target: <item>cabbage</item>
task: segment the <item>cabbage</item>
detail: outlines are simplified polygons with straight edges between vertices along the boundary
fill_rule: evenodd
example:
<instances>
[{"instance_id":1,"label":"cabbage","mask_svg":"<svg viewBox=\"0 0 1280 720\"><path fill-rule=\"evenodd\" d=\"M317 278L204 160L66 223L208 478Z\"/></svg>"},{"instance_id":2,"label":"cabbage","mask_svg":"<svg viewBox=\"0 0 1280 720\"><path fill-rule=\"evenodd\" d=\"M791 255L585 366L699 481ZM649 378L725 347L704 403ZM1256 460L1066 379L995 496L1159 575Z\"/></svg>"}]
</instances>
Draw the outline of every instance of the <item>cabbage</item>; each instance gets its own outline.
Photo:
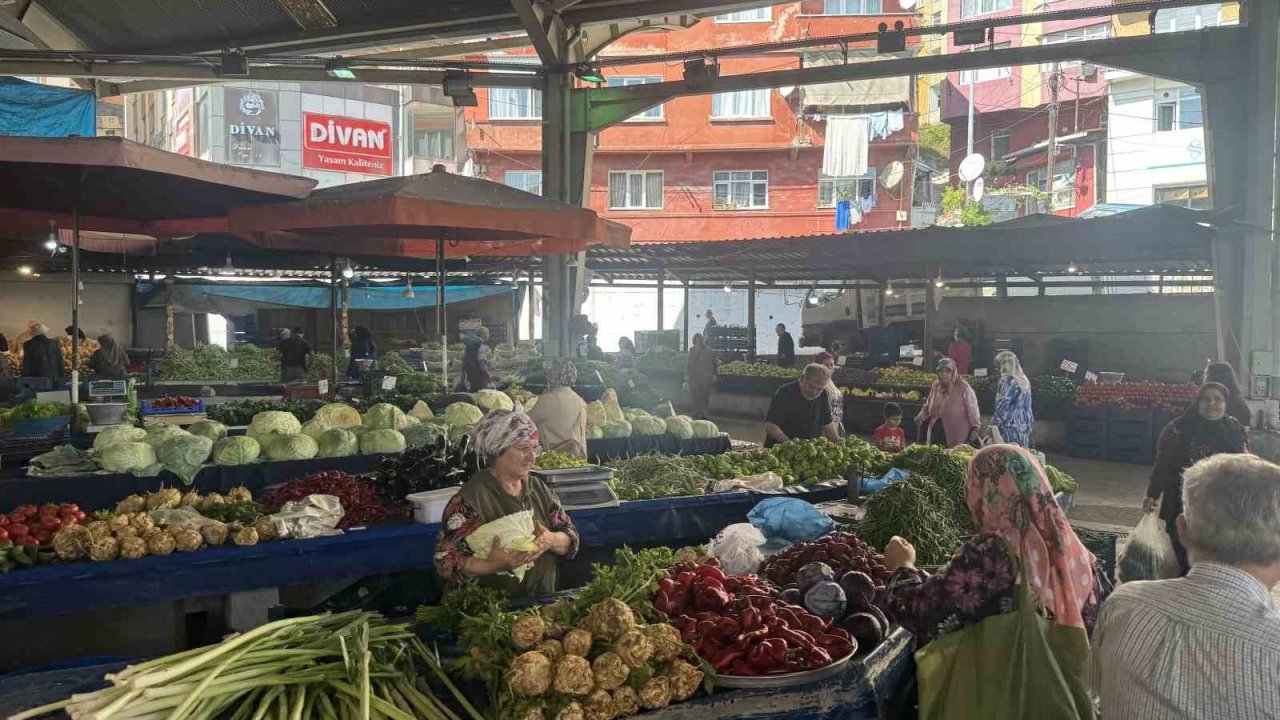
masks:
<instances>
[{"instance_id":1,"label":"cabbage","mask_svg":"<svg viewBox=\"0 0 1280 720\"><path fill-rule=\"evenodd\" d=\"M691 423L693 437L698 438L712 438L719 436L719 431L716 425L712 422L708 420L696 420Z\"/></svg>"},{"instance_id":2,"label":"cabbage","mask_svg":"<svg viewBox=\"0 0 1280 720\"><path fill-rule=\"evenodd\" d=\"M348 428L361 425L363 421L358 411L351 407L341 403L330 403L318 409L312 419L325 423L327 428Z\"/></svg>"},{"instance_id":3,"label":"cabbage","mask_svg":"<svg viewBox=\"0 0 1280 720\"><path fill-rule=\"evenodd\" d=\"M447 423L452 427L463 427L477 424L483 418L483 414L479 407L468 403L460 402L456 402L451 404L446 408L444 416Z\"/></svg>"},{"instance_id":4,"label":"cabbage","mask_svg":"<svg viewBox=\"0 0 1280 720\"><path fill-rule=\"evenodd\" d=\"M475 393L476 402L485 413L487 413L495 409L513 410L514 406L512 399L503 392L498 390L490 389L481 389Z\"/></svg>"},{"instance_id":5,"label":"cabbage","mask_svg":"<svg viewBox=\"0 0 1280 720\"><path fill-rule=\"evenodd\" d=\"M190 434L208 438L212 443L227 437L227 431L225 425L217 421L203 420L188 426L187 430Z\"/></svg>"},{"instance_id":6,"label":"cabbage","mask_svg":"<svg viewBox=\"0 0 1280 720\"><path fill-rule=\"evenodd\" d=\"M213 451L213 461L220 466L231 466L248 464L257 460L261 452L261 448L259 442L253 438L246 436L226 437L215 444Z\"/></svg>"},{"instance_id":7,"label":"cabbage","mask_svg":"<svg viewBox=\"0 0 1280 720\"><path fill-rule=\"evenodd\" d=\"M142 442L147 436L147 430L126 424L119 424L106 427L96 435L93 445L94 450L100 451L113 444L124 442Z\"/></svg>"},{"instance_id":8,"label":"cabbage","mask_svg":"<svg viewBox=\"0 0 1280 720\"><path fill-rule=\"evenodd\" d=\"M664 419L674 417L676 414L670 401L667 401L656 407L653 413L656 416Z\"/></svg>"},{"instance_id":9,"label":"cabbage","mask_svg":"<svg viewBox=\"0 0 1280 720\"><path fill-rule=\"evenodd\" d=\"M364 433L359 439L360 454L397 453L404 452L406 445L405 437L399 431L388 429L378 429Z\"/></svg>"},{"instance_id":10,"label":"cabbage","mask_svg":"<svg viewBox=\"0 0 1280 720\"><path fill-rule=\"evenodd\" d=\"M429 406L423 400L418 400L408 413L409 416L416 418L419 420L425 420L434 417L434 414Z\"/></svg>"},{"instance_id":11,"label":"cabbage","mask_svg":"<svg viewBox=\"0 0 1280 720\"><path fill-rule=\"evenodd\" d=\"M481 559L486 559L492 549L495 537L499 539L500 546L508 552L530 552L536 548L534 541L535 526L532 511L525 510L507 515L479 526L466 536L466 541L474 556ZM525 565L511 571L518 579L522 579L529 566Z\"/></svg>"},{"instance_id":12,"label":"cabbage","mask_svg":"<svg viewBox=\"0 0 1280 720\"><path fill-rule=\"evenodd\" d=\"M604 437L602 428L600 426L588 423L586 427L585 436L586 439L600 439Z\"/></svg>"},{"instance_id":13,"label":"cabbage","mask_svg":"<svg viewBox=\"0 0 1280 720\"><path fill-rule=\"evenodd\" d=\"M302 424L301 433L309 436L318 441L320 435L333 427L322 420L313 417L312 419Z\"/></svg>"},{"instance_id":14,"label":"cabbage","mask_svg":"<svg viewBox=\"0 0 1280 720\"><path fill-rule=\"evenodd\" d=\"M409 424L408 416L399 408L389 403L379 403L369 408L364 417L364 425L371 430L401 430Z\"/></svg>"},{"instance_id":15,"label":"cabbage","mask_svg":"<svg viewBox=\"0 0 1280 720\"><path fill-rule=\"evenodd\" d=\"M692 416L680 414L675 417L677 417L691 424L692 424L693 420Z\"/></svg>"},{"instance_id":16,"label":"cabbage","mask_svg":"<svg viewBox=\"0 0 1280 720\"><path fill-rule=\"evenodd\" d=\"M440 438L447 436L447 427L434 423L423 423L408 428L403 432L406 448L412 448L437 444Z\"/></svg>"},{"instance_id":17,"label":"cabbage","mask_svg":"<svg viewBox=\"0 0 1280 720\"><path fill-rule=\"evenodd\" d=\"M265 436L272 433L283 435L293 435L301 432L301 424L292 413L281 411L264 411L254 415L247 429L247 435L262 444Z\"/></svg>"},{"instance_id":18,"label":"cabbage","mask_svg":"<svg viewBox=\"0 0 1280 720\"><path fill-rule=\"evenodd\" d=\"M154 427L148 429L147 436L142 440L157 450L167 441L172 438L190 436L188 432L179 427L163 425Z\"/></svg>"},{"instance_id":19,"label":"cabbage","mask_svg":"<svg viewBox=\"0 0 1280 720\"><path fill-rule=\"evenodd\" d=\"M640 408L625 408L623 411L623 420L631 421L636 417L650 414Z\"/></svg>"},{"instance_id":20,"label":"cabbage","mask_svg":"<svg viewBox=\"0 0 1280 720\"><path fill-rule=\"evenodd\" d=\"M185 484L190 485L211 453L214 443L209 437L187 433L182 436L173 437L162 444L157 453L157 459L165 468L177 475Z\"/></svg>"},{"instance_id":21,"label":"cabbage","mask_svg":"<svg viewBox=\"0 0 1280 720\"><path fill-rule=\"evenodd\" d=\"M602 402L598 400L587 405L587 422L602 426L606 425L609 421L606 411Z\"/></svg>"},{"instance_id":22,"label":"cabbage","mask_svg":"<svg viewBox=\"0 0 1280 720\"><path fill-rule=\"evenodd\" d=\"M681 417L673 417L666 420L666 432L671 435L679 439L684 440L691 439L693 436L692 424Z\"/></svg>"},{"instance_id":23,"label":"cabbage","mask_svg":"<svg viewBox=\"0 0 1280 720\"><path fill-rule=\"evenodd\" d=\"M138 442L119 442L113 443L104 448L99 456L99 461L104 470L113 473L140 472L156 464L157 460L154 448L145 442Z\"/></svg>"},{"instance_id":24,"label":"cabbage","mask_svg":"<svg viewBox=\"0 0 1280 720\"><path fill-rule=\"evenodd\" d=\"M527 413L531 412L535 406L538 400L538 396L532 396L523 402L524 412Z\"/></svg>"},{"instance_id":25,"label":"cabbage","mask_svg":"<svg viewBox=\"0 0 1280 720\"><path fill-rule=\"evenodd\" d=\"M610 421L620 421L625 420L622 409L619 404L616 390L609 388L603 394L601 401L605 409L607 419Z\"/></svg>"},{"instance_id":26,"label":"cabbage","mask_svg":"<svg viewBox=\"0 0 1280 720\"><path fill-rule=\"evenodd\" d=\"M343 457L357 454L359 448L357 435L346 428L331 428L315 437L318 447L317 458Z\"/></svg>"},{"instance_id":27,"label":"cabbage","mask_svg":"<svg viewBox=\"0 0 1280 720\"><path fill-rule=\"evenodd\" d=\"M666 424L662 419L646 414L642 415L636 415L631 422L632 428L632 434L636 436L646 436L661 435L666 432Z\"/></svg>"},{"instance_id":28,"label":"cabbage","mask_svg":"<svg viewBox=\"0 0 1280 720\"><path fill-rule=\"evenodd\" d=\"M606 438L622 438L631 437L633 430L631 423L624 421L619 421L615 422L609 422L602 427L603 436Z\"/></svg>"},{"instance_id":29,"label":"cabbage","mask_svg":"<svg viewBox=\"0 0 1280 720\"><path fill-rule=\"evenodd\" d=\"M262 445L265 453L269 459L278 461L283 460L290 460L309 459L315 457L319 450L317 442L308 435L298 433L286 435L269 436Z\"/></svg>"}]
</instances>

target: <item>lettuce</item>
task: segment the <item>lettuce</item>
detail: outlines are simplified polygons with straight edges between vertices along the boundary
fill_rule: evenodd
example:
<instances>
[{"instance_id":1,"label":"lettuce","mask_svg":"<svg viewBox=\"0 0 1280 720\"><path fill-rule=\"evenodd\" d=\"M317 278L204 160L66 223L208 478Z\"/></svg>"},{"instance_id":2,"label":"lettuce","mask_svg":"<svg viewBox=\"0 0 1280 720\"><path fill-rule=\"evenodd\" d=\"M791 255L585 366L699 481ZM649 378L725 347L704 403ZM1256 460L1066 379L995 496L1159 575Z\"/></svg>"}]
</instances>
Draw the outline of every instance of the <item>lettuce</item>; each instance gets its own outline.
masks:
<instances>
[{"instance_id":1,"label":"lettuce","mask_svg":"<svg viewBox=\"0 0 1280 720\"><path fill-rule=\"evenodd\" d=\"M312 418L324 423L328 428L349 428L361 425L362 420L359 412L350 406L340 403L330 403L318 409Z\"/></svg>"},{"instance_id":2,"label":"lettuce","mask_svg":"<svg viewBox=\"0 0 1280 720\"><path fill-rule=\"evenodd\" d=\"M236 436L224 438L216 443L213 450L213 461L220 466L232 466L248 464L257 460L261 453L261 447L258 441L248 436Z\"/></svg>"},{"instance_id":3,"label":"lettuce","mask_svg":"<svg viewBox=\"0 0 1280 720\"><path fill-rule=\"evenodd\" d=\"M225 425L220 422L208 420L203 420L188 426L187 430L191 434L208 438L212 443L227 437L227 430Z\"/></svg>"},{"instance_id":4,"label":"lettuce","mask_svg":"<svg viewBox=\"0 0 1280 720\"><path fill-rule=\"evenodd\" d=\"M288 460L310 459L316 456L319 450L317 442L308 435L299 433L284 435L270 436L262 443L264 451L268 458L275 461Z\"/></svg>"},{"instance_id":5,"label":"lettuce","mask_svg":"<svg viewBox=\"0 0 1280 720\"><path fill-rule=\"evenodd\" d=\"M190 485L212 451L214 442L207 437L187 433L182 436L176 436L164 442L160 447L156 455L159 462L168 470L179 476L185 484Z\"/></svg>"},{"instance_id":6,"label":"lettuce","mask_svg":"<svg viewBox=\"0 0 1280 720\"><path fill-rule=\"evenodd\" d=\"M119 424L106 427L96 435L93 445L94 450L101 451L111 445L124 442L142 442L147 436L147 430L126 424Z\"/></svg>"},{"instance_id":7,"label":"lettuce","mask_svg":"<svg viewBox=\"0 0 1280 720\"><path fill-rule=\"evenodd\" d=\"M317 458L343 457L357 454L359 447L357 435L350 430L343 428L332 428L325 431L315 438L318 446Z\"/></svg>"}]
</instances>

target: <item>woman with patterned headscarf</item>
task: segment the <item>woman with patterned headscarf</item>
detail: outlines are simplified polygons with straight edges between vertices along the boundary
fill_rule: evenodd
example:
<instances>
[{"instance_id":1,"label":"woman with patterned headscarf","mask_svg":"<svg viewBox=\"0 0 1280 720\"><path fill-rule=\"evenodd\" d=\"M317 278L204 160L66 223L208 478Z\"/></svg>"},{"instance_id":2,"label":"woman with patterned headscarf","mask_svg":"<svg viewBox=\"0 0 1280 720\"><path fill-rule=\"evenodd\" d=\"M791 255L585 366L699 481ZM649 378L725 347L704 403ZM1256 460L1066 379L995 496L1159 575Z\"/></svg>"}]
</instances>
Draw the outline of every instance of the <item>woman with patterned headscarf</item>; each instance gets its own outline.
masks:
<instances>
[{"instance_id":1,"label":"woman with patterned headscarf","mask_svg":"<svg viewBox=\"0 0 1280 720\"><path fill-rule=\"evenodd\" d=\"M907 540L895 536L886 547L884 564L892 573L886 589L893 619L916 635L922 645L938 636L967 627L987 617L1013 611L1019 580L1017 568L1030 573L1030 587L1055 623L1092 630L1099 604L1109 590L1109 585L1097 570L1097 561L1079 540L1056 502L1045 473L1038 461L1022 448L1011 445L994 445L977 452L969 465L965 498L977 532L936 576L915 568L915 550Z\"/></svg>"},{"instance_id":2,"label":"woman with patterned headscarf","mask_svg":"<svg viewBox=\"0 0 1280 720\"><path fill-rule=\"evenodd\" d=\"M537 426L542 448L553 451L563 452L585 459L587 455L586 439L587 409L586 402L572 389L577 381L577 369L573 362L567 359L559 358L551 361L546 371L547 380L546 389L537 399L529 411L529 416Z\"/></svg>"},{"instance_id":3,"label":"woman with patterned headscarf","mask_svg":"<svg viewBox=\"0 0 1280 720\"><path fill-rule=\"evenodd\" d=\"M996 355L994 361L1000 373L992 422L997 427L1004 442L1025 447L1031 447L1031 437L1034 420L1031 386L1028 378L1021 367L1018 357L1012 351L1004 350Z\"/></svg>"},{"instance_id":4,"label":"woman with patterned headscarf","mask_svg":"<svg viewBox=\"0 0 1280 720\"><path fill-rule=\"evenodd\" d=\"M958 371L956 363L951 358L943 358L938 361L936 370L937 378L933 383L925 403L916 418L917 436L923 436L923 443L954 447L964 444L976 444L980 420L980 412L975 392Z\"/></svg>"},{"instance_id":5,"label":"woman with patterned headscarf","mask_svg":"<svg viewBox=\"0 0 1280 720\"><path fill-rule=\"evenodd\" d=\"M532 420L524 413L496 409L487 415L473 430L474 445L486 465L466 482L445 508L435 558L435 567L448 582L455 583L474 577L483 585L501 590L510 598L548 595L556 590L559 557L573 557L578 547L578 533L554 493L539 479L530 473L538 452L539 432ZM524 511L533 512L536 550L525 552L504 550L496 538L486 558L476 557L466 540L481 525ZM521 579L514 571L529 565Z\"/></svg>"}]
</instances>

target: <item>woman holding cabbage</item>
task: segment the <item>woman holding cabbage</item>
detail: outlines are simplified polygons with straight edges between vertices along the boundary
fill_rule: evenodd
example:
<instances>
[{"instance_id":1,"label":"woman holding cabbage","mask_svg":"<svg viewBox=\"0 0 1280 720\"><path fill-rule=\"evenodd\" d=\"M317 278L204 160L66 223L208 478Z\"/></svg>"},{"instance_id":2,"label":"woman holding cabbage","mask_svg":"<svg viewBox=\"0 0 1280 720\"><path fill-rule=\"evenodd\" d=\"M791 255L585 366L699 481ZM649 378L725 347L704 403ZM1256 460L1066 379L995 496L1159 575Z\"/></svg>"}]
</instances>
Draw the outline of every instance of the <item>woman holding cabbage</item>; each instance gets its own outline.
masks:
<instances>
[{"instance_id":1,"label":"woman holding cabbage","mask_svg":"<svg viewBox=\"0 0 1280 720\"><path fill-rule=\"evenodd\" d=\"M486 465L464 484L445 509L435 557L436 570L450 583L474 577L483 585L503 591L509 597L533 597L555 592L559 557L572 557L578 549L578 533L553 492L539 479L530 474L538 449L538 429L526 414L497 409L486 416L473 430L475 445Z\"/></svg>"}]
</instances>

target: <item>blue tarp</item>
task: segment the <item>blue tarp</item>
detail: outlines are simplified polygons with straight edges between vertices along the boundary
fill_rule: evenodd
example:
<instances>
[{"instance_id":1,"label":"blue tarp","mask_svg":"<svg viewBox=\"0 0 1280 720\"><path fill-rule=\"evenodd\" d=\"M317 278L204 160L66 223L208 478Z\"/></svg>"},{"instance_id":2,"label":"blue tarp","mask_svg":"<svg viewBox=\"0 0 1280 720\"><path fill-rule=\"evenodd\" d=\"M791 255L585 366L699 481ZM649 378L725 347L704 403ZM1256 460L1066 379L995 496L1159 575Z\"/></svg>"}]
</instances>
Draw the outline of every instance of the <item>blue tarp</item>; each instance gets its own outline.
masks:
<instances>
[{"instance_id":1,"label":"blue tarp","mask_svg":"<svg viewBox=\"0 0 1280 720\"><path fill-rule=\"evenodd\" d=\"M0 135L41 137L96 136L96 100L92 92L37 84L11 77L0 77Z\"/></svg>"},{"instance_id":2,"label":"blue tarp","mask_svg":"<svg viewBox=\"0 0 1280 720\"><path fill-rule=\"evenodd\" d=\"M185 295L205 295L269 305L325 309L330 308L330 292L328 287L284 285L247 285L203 283L179 285L178 289ZM404 297L404 284L383 287L358 287L348 290L349 309L379 311L409 310L436 306L436 291L434 286L420 286L414 289L415 297ZM445 305L514 292L509 285L494 286L452 286L445 289Z\"/></svg>"}]
</instances>

